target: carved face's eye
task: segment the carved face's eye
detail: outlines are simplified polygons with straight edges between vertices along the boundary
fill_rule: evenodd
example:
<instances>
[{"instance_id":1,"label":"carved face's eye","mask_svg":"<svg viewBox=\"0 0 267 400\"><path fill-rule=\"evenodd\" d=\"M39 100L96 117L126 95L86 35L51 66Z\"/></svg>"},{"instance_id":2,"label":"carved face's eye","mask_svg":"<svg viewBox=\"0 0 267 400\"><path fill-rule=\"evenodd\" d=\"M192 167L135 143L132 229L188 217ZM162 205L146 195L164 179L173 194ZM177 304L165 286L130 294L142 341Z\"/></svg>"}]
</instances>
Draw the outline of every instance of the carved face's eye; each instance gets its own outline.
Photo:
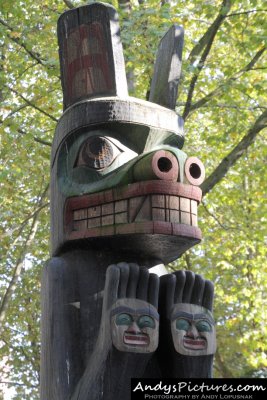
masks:
<instances>
[{"instance_id":1,"label":"carved face's eye","mask_svg":"<svg viewBox=\"0 0 267 400\"><path fill-rule=\"evenodd\" d=\"M75 167L82 166L86 166L98 170L108 167L120 153L120 150L109 140L105 137L99 136L90 137L81 145L75 165Z\"/></svg>"},{"instance_id":2,"label":"carved face's eye","mask_svg":"<svg viewBox=\"0 0 267 400\"><path fill-rule=\"evenodd\" d=\"M198 330L200 332L211 332L212 328L210 324L206 321L202 320L200 321L196 324L197 331Z\"/></svg>"},{"instance_id":3,"label":"carved face's eye","mask_svg":"<svg viewBox=\"0 0 267 400\"><path fill-rule=\"evenodd\" d=\"M116 323L118 326L121 325L126 325L128 326L132 324L133 320L131 316L132 315L130 315L126 313L122 313L116 316Z\"/></svg>"},{"instance_id":4,"label":"carved face's eye","mask_svg":"<svg viewBox=\"0 0 267 400\"><path fill-rule=\"evenodd\" d=\"M154 329L155 327L155 322L153 318L149 316L143 315L138 320L138 325L140 329L147 327Z\"/></svg>"},{"instance_id":5,"label":"carved face's eye","mask_svg":"<svg viewBox=\"0 0 267 400\"><path fill-rule=\"evenodd\" d=\"M178 330L182 330L187 331L189 329L190 325L189 321L185 319L181 318L180 318L176 320L176 329Z\"/></svg>"}]
</instances>

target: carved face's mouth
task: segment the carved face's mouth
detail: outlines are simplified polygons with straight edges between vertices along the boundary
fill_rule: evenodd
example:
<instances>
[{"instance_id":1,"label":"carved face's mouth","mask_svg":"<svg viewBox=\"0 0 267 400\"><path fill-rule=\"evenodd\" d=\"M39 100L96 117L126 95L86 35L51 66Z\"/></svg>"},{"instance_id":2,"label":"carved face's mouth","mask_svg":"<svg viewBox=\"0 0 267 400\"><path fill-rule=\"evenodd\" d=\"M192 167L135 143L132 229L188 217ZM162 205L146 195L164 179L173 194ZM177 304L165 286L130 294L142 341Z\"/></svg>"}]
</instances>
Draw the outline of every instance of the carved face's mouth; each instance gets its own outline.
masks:
<instances>
[{"instance_id":1,"label":"carved face's mouth","mask_svg":"<svg viewBox=\"0 0 267 400\"><path fill-rule=\"evenodd\" d=\"M97 228L112 225L116 225L124 223L128 223L150 221L160 221L178 223L193 226L197 226L197 202L184 197L174 196L158 195L138 196L128 199L105 203L101 205L78 209L73 211L72 217L73 221L73 231L81 231L93 228Z\"/></svg>"},{"instance_id":2,"label":"carved face's mouth","mask_svg":"<svg viewBox=\"0 0 267 400\"><path fill-rule=\"evenodd\" d=\"M124 233L119 227L123 224L145 223L154 222L161 222L169 224L181 224L193 227L197 227L197 207L201 194L200 189L189 185L185 185L178 183L169 183L157 181L149 181L136 184L128 185L124 193L119 191L112 190L95 194L76 197L67 199L65 224L68 238L72 239L84 237L97 236L97 228L109 227L110 226L116 228L114 234Z\"/></svg>"},{"instance_id":3,"label":"carved face's mouth","mask_svg":"<svg viewBox=\"0 0 267 400\"><path fill-rule=\"evenodd\" d=\"M185 336L183 339L183 344L185 348L193 350L202 350L206 348L207 344L207 342L205 338L201 337L193 338L189 336Z\"/></svg>"},{"instance_id":4,"label":"carved face's mouth","mask_svg":"<svg viewBox=\"0 0 267 400\"><path fill-rule=\"evenodd\" d=\"M141 252L146 256L153 256L166 263L175 259L186 250L201 240L201 232L197 225L197 206L201 199L202 190L197 187L176 182L170 182L157 180L134 183L121 188L116 188L98 193L69 198L65 205L65 242L86 239L93 239L94 243L106 240L104 245L121 246L126 250ZM123 237L123 245L118 241Z\"/></svg>"},{"instance_id":5,"label":"carved face's mouth","mask_svg":"<svg viewBox=\"0 0 267 400\"><path fill-rule=\"evenodd\" d=\"M125 344L129 345L140 346L148 346L150 342L148 334L127 332L127 330L124 334L123 340Z\"/></svg>"}]
</instances>

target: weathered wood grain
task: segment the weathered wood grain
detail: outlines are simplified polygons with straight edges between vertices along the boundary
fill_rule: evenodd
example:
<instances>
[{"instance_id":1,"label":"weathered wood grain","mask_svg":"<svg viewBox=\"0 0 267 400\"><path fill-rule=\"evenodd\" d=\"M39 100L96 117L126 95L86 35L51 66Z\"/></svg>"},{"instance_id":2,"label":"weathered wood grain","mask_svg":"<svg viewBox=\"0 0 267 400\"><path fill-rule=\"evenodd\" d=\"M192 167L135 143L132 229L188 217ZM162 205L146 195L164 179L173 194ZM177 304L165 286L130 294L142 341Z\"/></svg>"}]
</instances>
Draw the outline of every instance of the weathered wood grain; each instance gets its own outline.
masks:
<instances>
[{"instance_id":1,"label":"weathered wood grain","mask_svg":"<svg viewBox=\"0 0 267 400\"><path fill-rule=\"evenodd\" d=\"M107 97L103 98L91 99L75 103L72 107L68 108L61 117L57 125L52 147L52 154L51 159L54 164L56 154L59 149L59 146L66 137L72 133L85 128L90 129L103 126L108 127L117 132L117 139L130 148L138 153L142 153L148 142L156 146L166 140L181 149L184 143L183 120L173 111L147 101L142 100L130 97L126 98Z\"/></svg>"},{"instance_id":2,"label":"weathered wood grain","mask_svg":"<svg viewBox=\"0 0 267 400\"><path fill-rule=\"evenodd\" d=\"M153 102L174 110L175 109L178 92L178 87L181 74L182 56L184 33L183 27L174 25L169 30L162 39L159 45L157 56L154 68L154 74L152 80L150 92L149 101Z\"/></svg>"},{"instance_id":3,"label":"weathered wood grain","mask_svg":"<svg viewBox=\"0 0 267 400\"><path fill-rule=\"evenodd\" d=\"M159 317L157 311L158 301L159 279L156 275L148 273L147 268L141 268L135 263L129 263L123 262L110 265L107 271L103 298L102 315L100 328L96 344L83 374L70 400L130 400L131 395L130 390L130 385L131 377L141 377L151 357L157 348L158 340L158 323ZM144 329L143 333L149 332L151 339L145 349L137 345L131 346L121 342L117 334L117 330L113 323L113 317L114 313L118 313L120 309L127 310L133 317L142 314L142 309L148 315L153 316L155 324L155 329L148 330ZM125 349L124 351L118 350L117 347Z\"/></svg>"},{"instance_id":4,"label":"weathered wood grain","mask_svg":"<svg viewBox=\"0 0 267 400\"><path fill-rule=\"evenodd\" d=\"M41 338L42 342L41 353L41 400L66 400L73 391L79 379L82 372L84 360L81 356L80 347L81 344L80 339L80 319L79 310L70 304L80 301L77 293L76 270L71 268L69 261L62 258L54 258L44 267L42 281L42 321Z\"/></svg>"},{"instance_id":5,"label":"weathered wood grain","mask_svg":"<svg viewBox=\"0 0 267 400\"><path fill-rule=\"evenodd\" d=\"M179 270L172 274L161 276L160 281L159 312L161 316L160 333L159 350L157 353L157 358L161 371L163 377L178 378L212 378L212 373L213 357L215 352L216 344L214 323L212 315L212 309L214 293L214 287L212 283L199 275L192 272ZM186 335L193 336L193 341L198 336L195 331L188 330L188 332L181 330L179 334L174 325L179 313L178 309L181 312L187 312L192 315L187 315L187 321L197 320L198 315L210 322L211 330L206 338L209 345L200 350L186 349L183 344L183 340L178 339Z\"/></svg>"},{"instance_id":6,"label":"weathered wood grain","mask_svg":"<svg viewBox=\"0 0 267 400\"><path fill-rule=\"evenodd\" d=\"M120 39L118 16L116 11L111 5L95 3L70 10L61 15L58 22L58 36L62 86L64 98L64 108L68 107L77 101L92 97L101 96L119 96L124 97L128 95L127 85L122 47Z\"/></svg>"}]
</instances>

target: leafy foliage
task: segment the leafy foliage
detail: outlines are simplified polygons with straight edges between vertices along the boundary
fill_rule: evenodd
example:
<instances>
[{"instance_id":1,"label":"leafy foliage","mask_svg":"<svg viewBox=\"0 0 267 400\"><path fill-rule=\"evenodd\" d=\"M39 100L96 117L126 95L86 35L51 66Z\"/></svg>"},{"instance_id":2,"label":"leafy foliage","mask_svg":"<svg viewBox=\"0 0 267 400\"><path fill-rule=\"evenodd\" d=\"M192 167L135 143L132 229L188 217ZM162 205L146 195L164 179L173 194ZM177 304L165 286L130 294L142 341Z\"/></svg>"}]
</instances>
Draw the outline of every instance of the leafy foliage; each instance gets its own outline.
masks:
<instances>
[{"instance_id":1,"label":"leafy foliage","mask_svg":"<svg viewBox=\"0 0 267 400\"><path fill-rule=\"evenodd\" d=\"M152 74L156 50L159 40L172 24L184 25L185 31L185 44L182 81L176 110L185 117L187 130L185 150L189 155L197 155L205 163L208 179L203 183L204 199L200 211L200 224L204 238L202 243L188 252L169 268L188 268L214 281L216 286L215 316L217 321L218 351L216 356L215 375L219 377L266 376L267 362L266 354L267 280L266 249L266 165L267 150L265 137L267 120L266 101L266 8L263 0L163 1L108 1L120 10L121 31L131 92L136 97L146 98ZM40 342L39 335L40 309L40 275L42 266L49 255L49 217L48 196L50 147L56 123L62 112L62 98L57 50L56 23L60 14L69 7L81 5L83 1L43 0L22 0L15 4L7 0L0 0L0 94L1 102L0 119L1 143L0 186L1 218L0 295L2 300L0 308L0 359L5 360L0 366L0 381L9 381L14 390L13 399L38 399Z\"/></svg>"}]
</instances>

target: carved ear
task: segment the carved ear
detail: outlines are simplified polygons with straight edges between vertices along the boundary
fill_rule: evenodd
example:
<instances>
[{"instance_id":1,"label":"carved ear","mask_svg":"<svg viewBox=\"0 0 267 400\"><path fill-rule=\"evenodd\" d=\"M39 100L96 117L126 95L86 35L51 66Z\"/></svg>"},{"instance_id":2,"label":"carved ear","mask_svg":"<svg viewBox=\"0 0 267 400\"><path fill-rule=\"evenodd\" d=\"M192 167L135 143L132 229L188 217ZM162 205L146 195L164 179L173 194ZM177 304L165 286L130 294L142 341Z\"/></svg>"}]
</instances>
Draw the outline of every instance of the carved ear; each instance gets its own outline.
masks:
<instances>
[{"instance_id":1,"label":"carved ear","mask_svg":"<svg viewBox=\"0 0 267 400\"><path fill-rule=\"evenodd\" d=\"M64 97L64 108L68 107L74 103L81 100L96 97L120 96L123 97L128 95L123 52L120 36L118 17L116 11L112 6L100 3L94 3L67 11L59 18L58 27L59 54L60 58L62 88Z\"/></svg>"},{"instance_id":2,"label":"carved ear","mask_svg":"<svg viewBox=\"0 0 267 400\"><path fill-rule=\"evenodd\" d=\"M159 46L156 60L154 68L154 72L151 87L149 101L156 103L160 105L174 110L175 108L178 92L178 87L181 74L182 55L184 35L184 31L182 27L173 25L168 31L161 40Z\"/></svg>"}]
</instances>

